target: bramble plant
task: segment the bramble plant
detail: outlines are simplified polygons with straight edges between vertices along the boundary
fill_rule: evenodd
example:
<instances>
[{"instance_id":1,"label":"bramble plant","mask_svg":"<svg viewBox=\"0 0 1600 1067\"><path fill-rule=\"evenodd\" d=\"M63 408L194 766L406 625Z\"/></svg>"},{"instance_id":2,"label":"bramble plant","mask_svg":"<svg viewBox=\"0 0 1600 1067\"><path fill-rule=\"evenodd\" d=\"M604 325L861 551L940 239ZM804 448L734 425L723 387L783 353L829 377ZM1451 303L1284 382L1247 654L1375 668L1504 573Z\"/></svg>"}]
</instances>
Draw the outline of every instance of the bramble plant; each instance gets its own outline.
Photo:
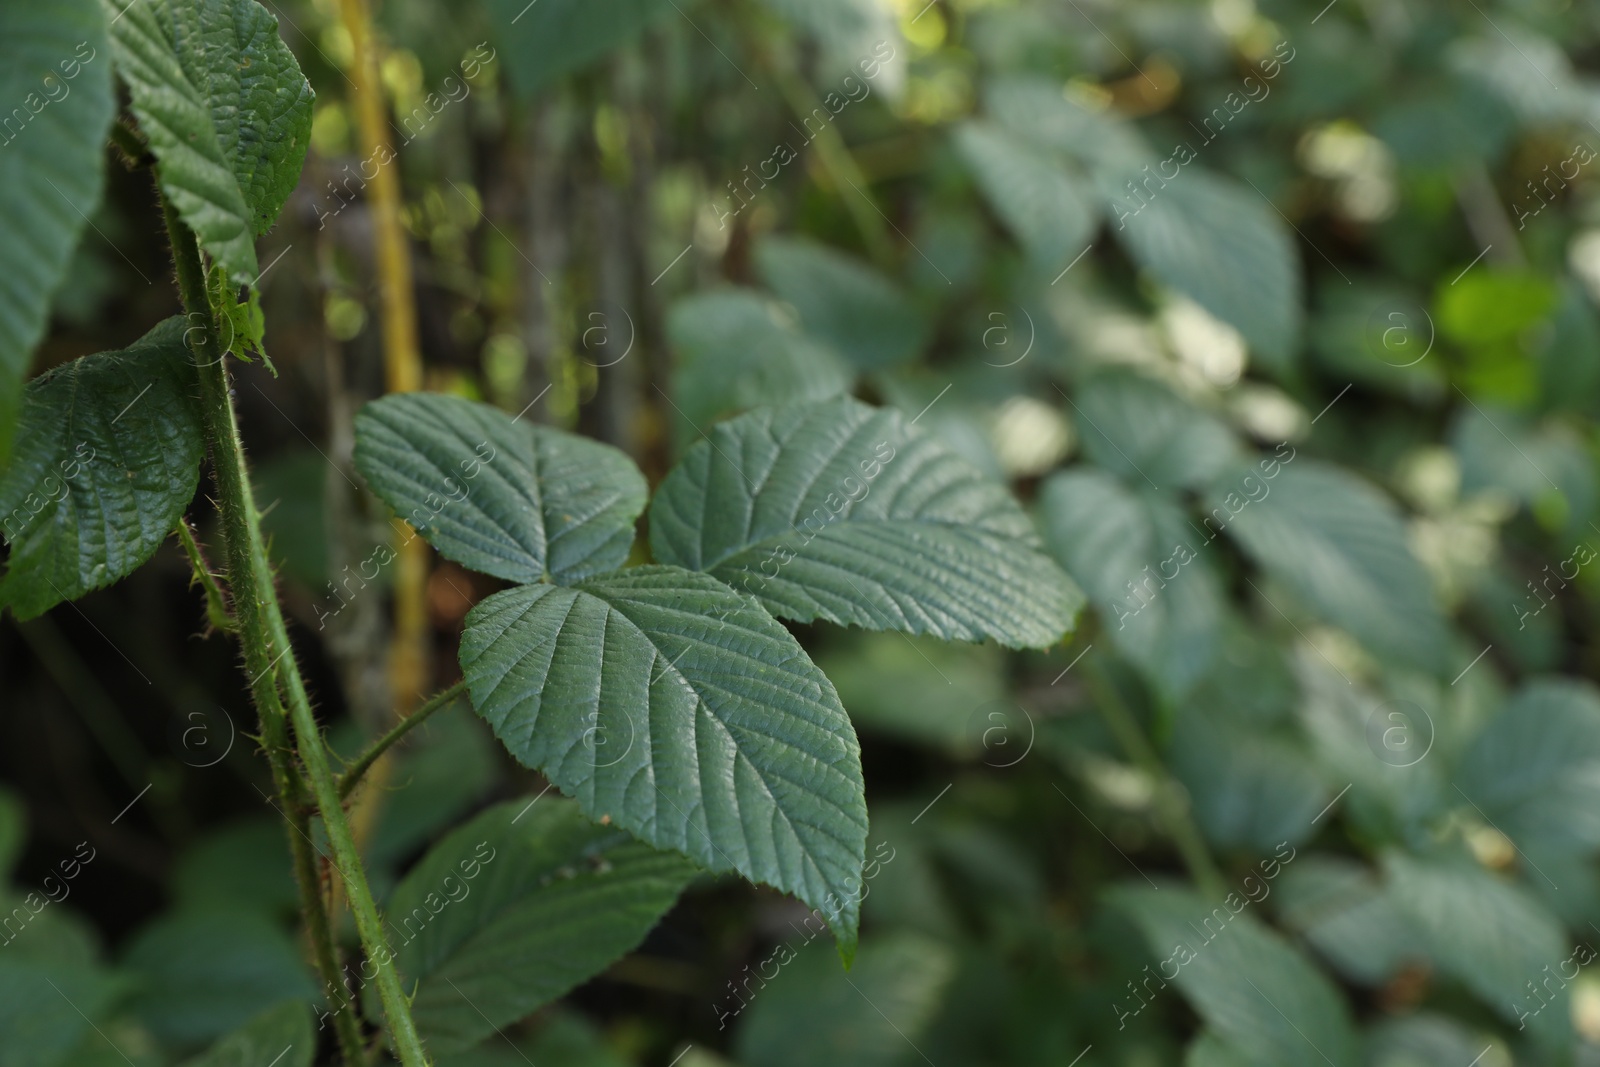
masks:
<instances>
[{"instance_id":1,"label":"bramble plant","mask_svg":"<svg viewBox=\"0 0 1600 1067\"><path fill-rule=\"evenodd\" d=\"M719 425L687 453L650 502L650 564L628 566L648 493L644 477L622 451L449 395L401 393L368 404L356 418L356 464L370 487L445 558L515 584L472 609L460 649L464 682L428 700L337 775L284 621L231 398L231 358L266 361L254 239L271 227L297 180L310 135L312 92L267 10L253 0L144 0L111 19L111 44L130 107L112 129L129 162L152 169L184 310L120 351L82 357L26 384L0 510L21 515L0 597L22 619L129 575L177 530L191 552L214 621L238 637L295 865L304 923L345 1064L365 1063L369 1020L406 1067L474 1045L568 991L636 945L700 871L731 871L794 895L826 916L846 965L854 955L868 826L858 739L833 686L778 619L832 623L1020 647L1048 647L1066 635L1083 600L1004 488L897 414L844 398L746 414ZM380 913L343 805L368 767L405 734L465 691L510 753L571 798L502 803L451 833L415 865ZM250 1056L285 1039L311 1063L309 1012L274 1010L220 1041L209 1057ZM226 564L218 589L183 519L209 455ZM320 831L354 916L363 962L353 971L342 958L312 839ZM443 909L492 862L471 908ZM382 1012L363 1016L358 995L370 981Z\"/></svg>"},{"instance_id":2,"label":"bramble plant","mask_svg":"<svg viewBox=\"0 0 1600 1067\"><path fill-rule=\"evenodd\" d=\"M459 0L0 0L0 1067L815 1067L1283 1067L1577 1067L1600 1062L1600 566L1600 25L1592 5L1500 0Z\"/></svg>"}]
</instances>

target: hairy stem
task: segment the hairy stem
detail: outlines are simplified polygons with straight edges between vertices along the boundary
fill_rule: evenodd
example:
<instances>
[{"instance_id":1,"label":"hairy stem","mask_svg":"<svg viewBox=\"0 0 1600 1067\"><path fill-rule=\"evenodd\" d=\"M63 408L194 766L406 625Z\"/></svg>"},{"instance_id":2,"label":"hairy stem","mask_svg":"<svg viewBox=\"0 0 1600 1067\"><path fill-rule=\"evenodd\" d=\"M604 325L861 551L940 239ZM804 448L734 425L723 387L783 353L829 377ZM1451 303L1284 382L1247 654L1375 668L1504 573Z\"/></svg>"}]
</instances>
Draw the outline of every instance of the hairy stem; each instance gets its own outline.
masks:
<instances>
[{"instance_id":1,"label":"hairy stem","mask_svg":"<svg viewBox=\"0 0 1600 1067\"><path fill-rule=\"evenodd\" d=\"M197 583L202 586L206 598L208 622L213 628L226 632L234 632L235 623L228 611L226 601L215 574L210 571L209 566L185 518L180 518L177 527L180 542L190 561L193 571L192 585Z\"/></svg>"},{"instance_id":2,"label":"hairy stem","mask_svg":"<svg viewBox=\"0 0 1600 1067\"><path fill-rule=\"evenodd\" d=\"M1184 798L1113 681L1093 656L1084 664L1088 686L1096 708L1124 750L1154 782L1157 818L1176 847L1203 895L1216 899L1226 895L1226 883L1190 814Z\"/></svg>"},{"instance_id":3,"label":"hairy stem","mask_svg":"<svg viewBox=\"0 0 1600 1067\"><path fill-rule=\"evenodd\" d=\"M465 691L466 683L462 679L428 700L402 719L386 733L375 741L345 772L339 779L339 794L342 798L349 796L368 769L394 744L414 728L420 725L435 712L450 705Z\"/></svg>"},{"instance_id":4,"label":"hairy stem","mask_svg":"<svg viewBox=\"0 0 1600 1067\"><path fill-rule=\"evenodd\" d=\"M308 822L289 760L288 725L278 687L281 682L288 696L297 748L334 854L331 862L346 887L364 948L377 969L376 980L396 1052L405 1067L426 1067L426 1060L341 803L310 702L290 647L267 556L230 394L225 358L206 293L204 275L195 238L164 195L162 201L179 286L196 356L202 407L211 454L238 631L273 775L291 827L290 848L309 850ZM315 881L315 865L307 850L296 853L295 867L317 964L330 991L344 987L327 918ZM360 1038L354 1014L341 1010L337 1015L341 1047L349 1064L360 1063Z\"/></svg>"}]
</instances>

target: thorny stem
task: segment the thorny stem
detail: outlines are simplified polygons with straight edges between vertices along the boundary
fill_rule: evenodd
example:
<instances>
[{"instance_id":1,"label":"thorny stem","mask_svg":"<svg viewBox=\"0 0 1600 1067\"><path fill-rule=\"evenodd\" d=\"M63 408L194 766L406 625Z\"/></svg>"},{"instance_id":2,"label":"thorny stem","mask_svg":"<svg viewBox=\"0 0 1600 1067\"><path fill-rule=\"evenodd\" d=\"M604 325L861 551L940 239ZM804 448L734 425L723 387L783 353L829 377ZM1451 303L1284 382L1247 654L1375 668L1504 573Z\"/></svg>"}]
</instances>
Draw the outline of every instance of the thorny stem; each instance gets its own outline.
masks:
<instances>
[{"instance_id":1,"label":"thorny stem","mask_svg":"<svg viewBox=\"0 0 1600 1067\"><path fill-rule=\"evenodd\" d=\"M206 599L208 621L213 628L226 632L233 632L236 626L228 611L225 598L217 581L217 576L212 573L186 519L180 517L177 527L180 542L193 567L194 582L202 586Z\"/></svg>"},{"instance_id":2,"label":"thorny stem","mask_svg":"<svg viewBox=\"0 0 1600 1067\"><path fill-rule=\"evenodd\" d=\"M113 123L111 127L110 139L124 155L130 167L137 168L148 166L153 162L154 158L145 144L122 120Z\"/></svg>"},{"instance_id":3,"label":"thorny stem","mask_svg":"<svg viewBox=\"0 0 1600 1067\"><path fill-rule=\"evenodd\" d=\"M289 642L262 536L229 388L225 357L207 297L203 270L195 237L163 194L162 204L182 299L196 358L202 405L215 480L238 631L275 785L292 829L289 838L315 960L331 993L344 987L327 915L318 891L315 861L310 852L309 818L299 800L299 790L289 755L289 729L278 686L287 692L297 746L334 855L331 862L345 884L363 947L377 969L376 980L394 1048L404 1067L427 1067L427 1060L383 932L380 919L331 774L324 745ZM349 1067L363 1062L358 1020L341 1005L335 1016L342 1052Z\"/></svg>"},{"instance_id":4,"label":"thorny stem","mask_svg":"<svg viewBox=\"0 0 1600 1067\"><path fill-rule=\"evenodd\" d=\"M1120 745L1154 783L1156 814L1203 894L1211 898L1221 898L1227 893L1226 883L1172 778L1112 679L1094 657L1089 657L1085 665L1087 682L1095 706Z\"/></svg>"},{"instance_id":5,"label":"thorny stem","mask_svg":"<svg viewBox=\"0 0 1600 1067\"><path fill-rule=\"evenodd\" d=\"M348 797L360 781L365 772L395 743L437 711L452 704L466 689L466 683L462 679L428 700L411 712L371 745L339 778L339 794L341 798Z\"/></svg>"}]
</instances>

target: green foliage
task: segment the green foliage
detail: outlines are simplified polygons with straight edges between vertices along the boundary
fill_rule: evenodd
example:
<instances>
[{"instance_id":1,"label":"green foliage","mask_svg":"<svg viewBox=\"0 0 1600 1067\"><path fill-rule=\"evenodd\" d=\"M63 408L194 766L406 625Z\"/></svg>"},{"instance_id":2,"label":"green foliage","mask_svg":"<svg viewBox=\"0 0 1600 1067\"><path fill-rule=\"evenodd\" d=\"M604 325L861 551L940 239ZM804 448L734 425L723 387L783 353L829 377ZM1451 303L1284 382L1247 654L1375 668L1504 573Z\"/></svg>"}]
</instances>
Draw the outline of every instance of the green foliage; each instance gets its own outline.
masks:
<instances>
[{"instance_id":1,"label":"green foliage","mask_svg":"<svg viewBox=\"0 0 1600 1067\"><path fill-rule=\"evenodd\" d=\"M776 305L750 290L730 289L699 294L676 303L669 315L668 334L681 359L674 383L675 410L689 424L681 435L687 440L713 419L753 407L828 398L847 391L853 377L842 356L831 348L802 334Z\"/></svg>"},{"instance_id":2,"label":"green foliage","mask_svg":"<svg viewBox=\"0 0 1600 1067\"><path fill-rule=\"evenodd\" d=\"M1594 774L1600 766L1600 698L1588 684L1547 679L1522 687L1475 740L1463 757L1459 775L1474 804L1503 832L1526 844L1539 842L1579 851L1600 845L1600 824L1595 793L1600 784Z\"/></svg>"},{"instance_id":3,"label":"green foliage","mask_svg":"<svg viewBox=\"0 0 1600 1067\"><path fill-rule=\"evenodd\" d=\"M1217 478L1238 452L1232 433L1216 419L1185 402L1165 386L1136 374L1112 370L1093 375L1079 386L1074 404L1082 419L1083 450L1093 463L1130 483L1162 490L1199 487Z\"/></svg>"},{"instance_id":4,"label":"green foliage","mask_svg":"<svg viewBox=\"0 0 1600 1067\"><path fill-rule=\"evenodd\" d=\"M821 77L832 80L857 72L859 64L869 56L893 55L905 48L893 9L875 0L760 0L763 5L818 42L822 54L818 72ZM893 85L899 80L890 74L888 84Z\"/></svg>"},{"instance_id":5,"label":"green foliage","mask_svg":"<svg viewBox=\"0 0 1600 1067\"><path fill-rule=\"evenodd\" d=\"M254 284L259 273L253 239L270 228L298 180L309 141L313 94L292 53L277 34L278 20L255 0L142 0L117 13L112 32L118 71L130 89L132 109L160 167L162 187L207 250L235 281Z\"/></svg>"},{"instance_id":6,"label":"green foliage","mask_svg":"<svg viewBox=\"0 0 1600 1067\"><path fill-rule=\"evenodd\" d=\"M0 97L7 111L0 118L0 188L7 190L5 249L0 254L0 347L0 473L5 470L23 403L22 385L32 351L45 329L51 302L84 225L99 203L104 169L103 142L114 112L105 21L97 0L64 0L47 5L9 4L0 13Z\"/></svg>"},{"instance_id":7,"label":"green foliage","mask_svg":"<svg viewBox=\"0 0 1600 1067\"><path fill-rule=\"evenodd\" d=\"M1244 1063L1265 1066L1320 1059L1339 1067L1357 1064L1357 1042L1349 1015L1335 987L1296 949L1246 911L1251 902L1246 893L1236 891L1224 902L1209 901L1170 885L1164 889L1135 888L1118 892L1118 903L1138 925L1158 962L1135 980L1141 992L1118 1005L1118 1016L1143 1011L1146 998L1158 997L1169 980L1188 998L1218 1041L1230 1047Z\"/></svg>"},{"instance_id":8,"label":"green foliage","mask_svg":"<svg viewBox=\"0 0 1600 1067\"><path fill-rule=\"evenodd\" d=\"M256 1067L260 1064L270 1064L274 1067L310 1067L315 1057L316 1043L310 1022L310 1011L304 1004L286 1003L263 1012L235 1031L220 1039L204 1053L186 1062L185 1067Z\"/></svg>"},{"instance_id":9,"label":"green foliage","mask_svg":"<svg viewBox=\"0 0 1600 1067\"><path fill-rule=\"evenodd\" d=\"M593 63L604 54L629 43L653 23L673 14L673 0L614 0L601 6L582 0L487 0L487 6L513 87L524 97L545 90L564 75Z\"/></svg>"},{"instance_id":10,"label":"green foliage","mask_svg":"<svg viewBox=\"0 0 1600 1067\"><path fill-rule=\"evenodd\" d=\"M956 143L990 205L1014 237L1043 268L1067 263L1085 246L1099 220L1094 191L1083 178L1009 132L987 122L969 122L956 130Z\"/></svg>"},{"instance_id":11,"label":"green foliage","mask_svg":"<svg viewBox=\"0 0 1600 1067\"><path fill-rule=\"evenodd\" d=\"M174 876L178 906L199 909L222 907L245 907L276 918L292 911L297 901L290 868L290 856L284 840L285 828L278 819L260 818L227 825L193 844L178 860Z\"/></svg>"},{"instance_id":12,"label":"green foliage","mask_svg":"<svg viewBox=\"0 0 1600 1067\"><path fill-rule=\"evenodd\" d=\"M92 1033L92 1017L105 1009L120 992L118 979L100 964L94 939L73 919L63 918L43 893L8 890L0 895L0 905L11 924L5 931L10 939L0 953L0 1032L7 1038L0 1046L0 1063L7 1067L54 1067L67 1064L75 1045ZM17 914L28 917L18 930Z\"/></svg>"},{"instance_id":13,"label":"green foliage","mask_svg":"<svg viewBox=\"0 0 1600 1067\"><path fill-rule=\"evenodd\" d=\"M0 878L9 878L26 839L26 810L17 795L6 789L0 789Z\"/></svg>"},{"instance_id":14,"label":"green foliage","mask_svg":"<svg viewBox=\"0 0 1600 1067\"><path fill-rule=\"evenodd\" d=\"M837 0L387 3L376 58L356 55L363 4L70 0L0 13L0 154L9 242L0 283L0 599L24 625L0 634L16 798L0 792L0 1067L306 1066L392 1054L409 1067L1019 1064L1581 1065L1599 1041L1591 943L1600 914L1600 698L1590 684L1600 527L1600 263L1591 118L1599 31L1582 5L1220 4ZM370 167L393 167L416 308L430 389L345 409L376 386L378 296L395 297L393 245L369 258L369 220L388 216ZM252 388L203 354L266 355L255 245L293 195L341 205L282 222L294 260L270 276L281 379ZM387 701L412 652L386 643L391 590L397 617L423 625L437 683L465 679L403 721ZM258 704L227 761L183 769L193 708L240 709L242 682ZM420 585L413 555L325 607L319 591L346 561L381 559L410 524L443 559ZM187 514L226 624L216 636L176 554L118 588ZM156 315L157 207L166 217L186 311L126 346ZM56 851L75 821L108 857L78 884ZM407 122L396 157L368 156L370 104ZM586 361L593 323L621 341L619 310L635 333L615 361ZM412 117L448 115L413 142Z\"/></svg>"},{"instance_id":15,"label":"green foliage","mask_svg":"<svg viewBox=\"0 0 1600 1067\"><path fill-rule=\"evenodd\" d=\"M1252 466L1214 482L1207 517L1208 534L1224 528L1271 577L1294 591L1313 611L1362 640L1369 652L1400 664L1443 674L1449 661L1447 635L1427 575L1409 551L1400 517L1391 503L1359 478L1313 459L1280 468L1274 485ZM1254 506L1255 494L1265 492L1276 502L1270 507Z\"/></svg>"},{"instance_id":16,"label":"green foliage","mask_svg":"<svg viewBox=\"0 0 1600 1067\"><path fill-rule=\"evenodd\" d=\"M548 580L569 584L622 565L634 538L633 525L647 498L645 482L627 456L614 448L535 424L520 423L491 407L441 395L400 394L367 405L357 417L357 466L375 492L447 557L489 574L521 583Z\"/></svg>"},{"instance_id":17,"label":"green foliage","mask_svg":"<svg viewBox=\"0 0 1600 1067\"><path fill-rule=\"evenodd\" d=\"M749 1007L750 1017L739 1032L738 1057L748 1067L794 1067L822 1063L848 1063L856 1067L886 1067L905 1063L923 1037L953 976L955 962L944 945L912 935L902 935L865 948L848 975L822 952L802 950L791 964L781 954L777 960L786 964L769 986L763 981ZM817 1020L828 1020L831 1025L819 1026Z\"/></svg>"},{"instance_id":18,"label":"green foliage","mask_svg":"<svg viewBox=\"0 0 1600 1067\"><path fill-rule=\"evenodd\" d=\"M834 347L861 371L881 370L902 363L920 353L932 331L932 322L893 282L864 265L814 242L769 237L756 249L756 261L763 281L798 312L802 330Z\"/></svg>"},{"instance_id":19,"label":"green foliage","mask_svg":"<svg viewBox=\"0 0 1600 1067\"><path fill-rule=\"evenodd\" d=\"M1054 474L1040 490L1040 509L1047 545L1064 567L1087 591L1092 603L1105 618L1112 642L1174 694L1184 691L1205 672L1215 655L1224 605L1212 558L1175 501L1138 483L1131 487L1100 471L1082 470ZM1174 453L1192 461L1193 454Z\"/></svg>"},{"instance_id":20,"label":"green foliage","mask_svg":"<svg viewBox=\"0 0 1600 1067\"><path fill-rule=\"evenodd\" d=\"M664 483L651 507L651 544L657 560L710 573L757 598L778 617L935 635L952 640L995 639L1010 647L1049 647L1068 630L1083 598L1041 551L1031 523L1009 495L932 436L917 431L896 412L842 400L749 413L715 428L707 439L696 444Z\"/></svg>"},{"instance_id":21,"label":"green foliage","mask_svg":"<svg viewBox=\"0 0 1600 1067\"><path fill-rule=\"evenodd\" d=\"M846 951L854 943L867 824L857 740L833 688L786 630L751 601L711 577L672 567L647 567L584 581L573 588L521 586L486 599L469 615L460 658L476 707L519 761L542 770L594 818L605 816L652 844L681 851L709 870L732 870L794 894L825 914Z\"/></svg>"},{"instance_id":22,"label":"green foliage","mask_svg":"<svg viewBox=\"0 0 1600 1067\"><path fill-rule=\"evenodd\" d=\"M448 834L419 861L397 887L386 908L388 920L404 940L398 947L399 970L415 984L413 1011L430 1049L441 1055L467 1049L596 974L639 942L697 873L683 858L651 850L619 830L594 825L572 802L556 797L529 797L494 806Z\"/></svg>"},{"instance_id":23,"label":"green foliage","mask_svg":"<svg viewBox=\"0 0 1600 1067\"><path fill-rule=\"evenodd\" d=\"M137 978L138 990L129 1004L134 1014L158 1037L183 1047L216 1040L255 1017L264 1005L290 1000L309 1002L318 994L298 947L276 922L254 911L227 905L175 912L144 928L127 948L122 963Z\"/></svg>"},{"instance_id":24,"label":"green foliage","mask_svg":"<svg viewBox=\"0 0 1600 1067\"><path fill-rule=\"evenodd\" d=\"M1107 195L1118 223L1118 236L1134 259L1161 282L1189 296L1220 319L1236 327L1267 366L1286 369L1298 339L1301 297L1299 268L1291 238L1272 204L1260 192L1199 171L1182 175L1147 201L1127 202L1120 189Z\"/></svg>"},{"instance_id":25,"label":"green foliage","mask_svg":"<svg viewBox=\"0 0 1600 1067\"><path fill-rule=\"evenodd\" d=\"M1462 982L1508 1022L1520 1023L1523 1012L1533 1016L1527 1025L1544 1040L1558 1042L1571 1038L1570 1016L1559 1011L1543 1012L1544 997L1529 995L1526 976L1543 976L1546 966L1556 967L1572 953L1557 921L1525 890L1501 880L1474 863L1446 862L1394 852L1385 857L1385 868L1396 907L1410 918L1429 957L1440 970Z\"/></svg>"},{"instance_id":26,"label":"green foliage","mask_svg":"<svg viewBox=\"0 0 1600 1067\"><path fill-rule=\"evenodd\" d=\"M445 397L412 394L374 401L357 418L357 462L373 489L448 556L523 585L489 597L469 614L459 658L475 704L516 759L543 772L594 817L606 817L652 844L681 851L709 870L732 870L795 894L827 915L848 957L855 939L866 822L858 743L834 689L780 624L730 585L789 533L801 511L827 506L824 537L795 557L781 589L760 597L777 614L1018 645L1049 646L1069 628L1081 596L1040 551L1029 521L1004 491L893 413L845 400L795 409L790 416L753 412L715 431L752 469L714 469L709 441L695 447L663 487L651 526L659 565L596 576L624 562L644 495L642 479L621 453L544 427L520 427L494 408ZM898 606L899 618L878 616L857 580ZM1013 597L1024 589L1043 597L1038 611L1020 616ZM931 558L912 569L904 559L913 547ZM753 499L746 494L757 469L764 488Z\"/></svg>"},{"instance_id":27,"label":"green foliage","mask_svg":"<svg viewBox=\"0 0 1600 1067\"><path fill-rule=\"evenodd\" d=\"M83 357L28 383L15 459L0 480L0 519L12 551L5 579L0 580L0 604L9 605L20 618L28 618L124 577L148 559L170 533L195 492L205 444L194 399L194 370L181 319L167 319L126 350Z\"/></svg>"}]
</instances>

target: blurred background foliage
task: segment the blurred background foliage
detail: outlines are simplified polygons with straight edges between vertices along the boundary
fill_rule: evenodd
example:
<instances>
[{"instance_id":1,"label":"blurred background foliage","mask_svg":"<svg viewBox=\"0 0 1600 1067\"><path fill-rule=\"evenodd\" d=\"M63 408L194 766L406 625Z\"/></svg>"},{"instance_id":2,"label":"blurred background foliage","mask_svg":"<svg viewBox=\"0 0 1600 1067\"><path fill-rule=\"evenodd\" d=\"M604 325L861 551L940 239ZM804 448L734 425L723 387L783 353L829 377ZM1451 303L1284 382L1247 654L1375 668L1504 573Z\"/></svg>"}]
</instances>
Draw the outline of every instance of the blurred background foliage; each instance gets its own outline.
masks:
<instances>
[{"instance_id":1,"label":"blurred background foliage","mask_svg":"<svg viewBox=\"0 0 1600 1067\"><path fill-rule=\"evenodd\" d=\"M1596 672L1600 246L1600 6L1567 0L1066 0L385 0L376 10L395 161L362 152L353 108L352 42L335 0L267 0L317 92L312 151L299 190L261 250L273 379L246 367L237 395L302 656L341 751L387 722L385 578L348 585L387 528L350 469L350 412L384 387L367 185L378 166L399 168L427 384L619 444L655 479L717 416L845 391L901 409L1014 486L1094 606L1071 643L1041 656L811 626L800 637L837 685L862 737L872 823L862 948L848 975L793 901L727 880L699 883L634 955L453 1065L1192 1065L1370 1064L1385 1067L1600 1063L1600 723ZM30 624L0 626L5 698L0 868L13 901L82 866L0 959L0 1031L36 1037L0 1050L0 1065L79 1064L174 1064L276 1000L318 996L293 931L294 895L241 680L170 543L151 568ZM174 310L147 177L113 165L107 197L63 287L36 369L118 344ZM539 790L464 708L429 725L358 820L380 893L445 829L492 800ZM494 584L436 560L427 586L434 683L450 682L461 618Z\"/></svg>"}]
</instances>

